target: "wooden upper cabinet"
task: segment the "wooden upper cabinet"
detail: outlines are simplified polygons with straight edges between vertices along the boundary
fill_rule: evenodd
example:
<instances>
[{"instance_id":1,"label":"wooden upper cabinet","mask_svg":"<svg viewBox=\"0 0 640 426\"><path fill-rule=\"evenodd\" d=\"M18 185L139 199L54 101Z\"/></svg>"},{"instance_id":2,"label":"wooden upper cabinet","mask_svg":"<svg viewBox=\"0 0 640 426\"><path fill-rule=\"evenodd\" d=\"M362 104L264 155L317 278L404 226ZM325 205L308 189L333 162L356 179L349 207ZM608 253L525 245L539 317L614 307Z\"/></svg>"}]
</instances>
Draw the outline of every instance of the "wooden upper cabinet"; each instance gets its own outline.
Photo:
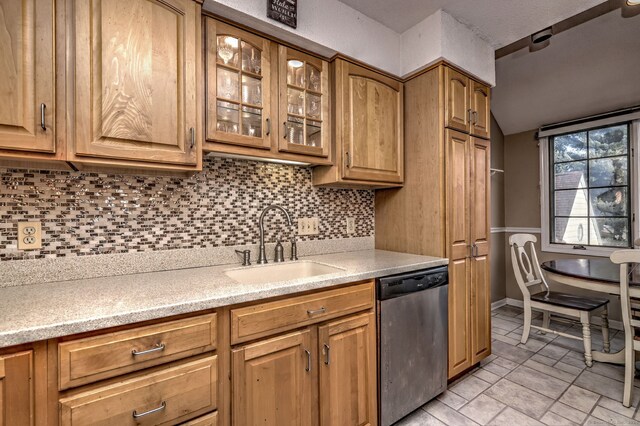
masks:
<instances>
[{"instance_id":1,"label":"wooden upper cabinet","mask_svg":"<svg viewBox=\"0 0 640 426\"><path fill-rule=\"evenodd\" d=\"M0 50L3 56L0 65L0 149L48 153L55 153L55 55L54 30L55 13L53 0L11 0L0 2Z\"/></svg>"},{"instance_id":2,"label":"wooden upper cabinet","mask_svg":"<svg viewBox=\"0 0 640 426\"><path fill-rule=\"evenodd\" d=\"M206 140L216 142L265 149L269 149L271 145L271 133L273 124L271 114L271 42L256 35L206 17L206 63L207 67L206 116Z\"/></svg>"},{"instance_id":3,"label":"wooden upper cabinet","mask_svg":"<svg viewBox=\"0 0 640 426\"><path fill-rule=\"evenodd\" d=\"M491 124L490 119L490 91L489 87L475 81L471 81L471 100L472 120L470 129L470 133L475 136L486 139L490 139L490 128Z\"/></svg>"},{"instance_id":4,"label":"wooden upper cabinet","mask_svg":"<svg viewBox=\"0 0 640 426\"><path fill-rule=\"evenodd\" d=\"M333 93L333 126L335 138L335 165L331 167L319 167L314 170L313 179L314 185L346 187L384 187L401 186L404 179L403 86L401 82L366 68L341 59L337 59L332 63L334 80Z\"/></svg>"},{"instance_id":5,"label":"wooden upper cabinet","mask_svg":"<svg viewBox=\"0 0 640 426\"><path fill-rule=\"evenodd\" d=\"M337 133L337 139L342 139L342 156L343 174L345 179L402 183L403 176L403 85L399 82L349 62L339 61L336 73L336 97L340 97L337 109L337 120L341 120L341 131Z\"/></svg>"},{"instance_id":6,"label":"wooden upper cabinet","mask_svg":"<svg viewBox=\"0 0 640 426\"><path fill-rule=\"evenodd\" d=\"M314 424L312 404L314 399L312 373L317 367L317 362L312 344L311 330L307 329L240 347L232 351L233 391L232 389L233 425L240 426L274 425L283 426L309 426Z\"/></svg>"},{"instance_id":7,"label":"wooden upper cabinet","mask_svg":"<svg viewBox=\"0 0 640 426\"><path fill-rule=\"evenodd\" d=\"M471 114L470 97L470 90L471 80L463 74L449 67L444 67L445 110L445 126L462 132L469 133L470 129L470 118Z\"/></svg>"},{"instance_id":8,"label":"wooden upper cabinet","mask_svg":"<svg viewBox=\"0 0 640 426\"><path fill-rule=\"evenodd\" d=\"M320 377L320 426L329 426L358 425L358 426L377 425L376 348L375 313L366 313L360 315L338 320L319 327L320 363L319 371Z\"/></svg>"},{"instance_id":9,"label":"wooden upper cabinet","mask_svg":"<svg viewBox=\"0 0 640 426\"><path fill-rule=\"evenodd\" d=\"M184 170L195 170L201 166L201 109L198 90L201 64L200 5L191 0L75 0L72 7L73 16L69 24L73 30L72 41L73 58L71 65L76 74L69 73L69 86L72 91L68 136L73 140L72 161L85 161L109 164L108 159L134 161L138 164L155 163L155 168L164 168L160 165L179 165Z\"/></svg>"},{"instance_id":10,"label":"wooden upper cabinet","mask_svg":"<svg viewBox=\"0 0 640 426\"><path fill-rule=\"evenodd\" d=\"M34 352L30 350L8 355L0 356L0 426L31 426L35 424L34 397Z\"/></svg>"},{"instance_id":11,"label":"wooden upper cabinet","mask_svg":"<svg viewBox=\"0 0 640 426\"><path fill-rule=\"evenodd\" d=\"M313 156L326 157L330 156L331 141L330 136L329 71L328 62L284 46L278 46L278 50L279 124L282 128L282 132L279 137L278 147L280 151L296 153Z\"/></svg>"}]
</instances>

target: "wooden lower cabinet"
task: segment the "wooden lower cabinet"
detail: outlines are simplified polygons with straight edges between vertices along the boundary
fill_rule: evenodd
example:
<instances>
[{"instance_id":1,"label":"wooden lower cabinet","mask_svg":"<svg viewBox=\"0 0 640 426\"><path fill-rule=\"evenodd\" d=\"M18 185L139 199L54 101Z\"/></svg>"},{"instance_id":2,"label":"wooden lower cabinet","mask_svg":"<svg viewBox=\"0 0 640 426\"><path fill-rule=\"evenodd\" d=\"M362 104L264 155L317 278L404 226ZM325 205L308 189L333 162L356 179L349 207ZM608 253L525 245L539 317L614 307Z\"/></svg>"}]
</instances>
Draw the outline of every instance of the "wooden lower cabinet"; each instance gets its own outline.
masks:
<instances>
[{"instance_id":1,"label":"wooden lower cabinet","mask_svg":"<svg viewBox=\"0 0 640 426\"><path fill-rule=\"evenodd\" d=\"M233 350L232 360L233 424L237 426L268 425L317 425L328 426L377 426L377 372L375 314L370 310L363 313L357 314L242 346Z\"/></svg>"},{"instance_id":2,"label":"wooden lower cabinet","mask_svg":"<svg viewBox=\"0 0 640 426\"><path fill-rule=\"evenodd\" d=\"M218 426L218 412L214 412L209 414L205 415L193 420L182 424L181 426Z\"/></svg>"},{"instance_id":3,"label":"wooden lower cabinet","mask_svg":"<svg viewBox=\"0 0 640 426\"><path fill-rule=\"evenodd\" d=\"M470 292L470 261L467 257L462 259L450 260L449 269L449 311L448 315L449 321L449 330L448 334L449 340L449 372L448 377L452 377L457 375L469 368L472 364L471 359L470 335L469 331L470 327L470 314L469 310Z\"/></svg>"},{"instance_id":4,"label":"wooden lower cabinet","mask_svg":"<svg viewBox=\"0 0 640 426\"><path fill-rule=\"evenodd\" d=\"M377 425L376 346L375 313L366 313L335 321L319 327L320 359L319 375L320 381L320 425L325 426L362 425Z\"/></svg>"},{"instance_id":5,"label":"wooden lower cabinet","mask_svg":"<svg viewBox=\"0 0 640 426\"><path fill-rule=\"evenodd\" d=\"M196 360L183 363L129 379L89 390L64 398L60 400L60 426L90 425L95 426L152 424L157 425L174 425L215 409L217 401L217 356L210 356Z\"/></svg>"},{"instance_id":6,"label":"wooden lower cabinet","mask_svg":"<svg viewBox=\"0 0 640 426\"><path fill-rule=\"evenodd\" d=\"M491 293L489 275L490 266L488 256L479 256L471 259L471 300L470 304L471 312L471 365L475 364L486 357L491 354L491 314L490 310L491 302Z\"/></svg>"},{"instance_id":7,"label":"wooden lower cabinet","mask_svg":"<svg viewBox=\"0 0 640 426\"><path fill-rule=\"evenodd\" d=\"M314 354L312 343L311 330L307 328L303 330L240 347L232 351L233 424L239 426L261 425L270 426L300 426L313 424L312 397L313 392Z\"/></svg>"},{"instance_id":8,"label":"wooden lower cabinet","mask_svg":"<svg viewBox=\"0 0 640 426\"><path fill-rule=\"evenodd\" d=\"M0 426L26 426L35 424L34 399L34 354L32 350L28 350L12 354L0 356Z\"/></svg>"}]
</instances>

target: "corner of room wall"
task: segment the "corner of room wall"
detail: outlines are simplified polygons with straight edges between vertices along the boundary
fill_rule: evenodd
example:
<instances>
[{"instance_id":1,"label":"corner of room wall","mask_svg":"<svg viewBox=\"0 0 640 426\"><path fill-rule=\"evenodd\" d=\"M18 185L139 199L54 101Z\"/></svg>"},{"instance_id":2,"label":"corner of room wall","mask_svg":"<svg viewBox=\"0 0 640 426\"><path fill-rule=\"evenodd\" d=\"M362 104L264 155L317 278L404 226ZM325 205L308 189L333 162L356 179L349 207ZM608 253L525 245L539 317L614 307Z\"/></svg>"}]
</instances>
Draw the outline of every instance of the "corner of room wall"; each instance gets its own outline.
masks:
<instances>
[{"instance_id":1,"label":"corner of room wall","mask_svg":"<svg viewBox=\"0 0 640 426\"><path fill-rule=\"evenodd\" d=\"M456 65L461 68L492 86L496 85L495 68L495 56L494 49L491 44L466 25L444 11L440 11L441 19L442 58Z\"/></svg>"}]
</instances>

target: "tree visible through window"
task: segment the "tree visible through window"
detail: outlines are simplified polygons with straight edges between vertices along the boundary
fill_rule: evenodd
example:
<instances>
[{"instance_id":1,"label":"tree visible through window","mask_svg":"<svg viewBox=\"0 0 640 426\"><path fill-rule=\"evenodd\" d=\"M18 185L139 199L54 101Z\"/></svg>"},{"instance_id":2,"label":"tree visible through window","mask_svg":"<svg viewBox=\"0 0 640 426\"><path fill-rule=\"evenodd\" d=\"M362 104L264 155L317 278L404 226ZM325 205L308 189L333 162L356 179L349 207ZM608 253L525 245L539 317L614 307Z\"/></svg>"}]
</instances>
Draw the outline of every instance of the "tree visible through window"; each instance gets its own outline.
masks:
<instances>
[{"instance_id":1,"label":"tree visible through window","mask_svg":"<svg viewBox=\"0 0 640 426\"><path fill-rule=\"evenodd\" d=\"M554 136L551 140L550 160L551 184L551 243L584 246L621 247L631 247L631 240L629 167L630 160L629 123Z\"/></svg>"}]
</instances>

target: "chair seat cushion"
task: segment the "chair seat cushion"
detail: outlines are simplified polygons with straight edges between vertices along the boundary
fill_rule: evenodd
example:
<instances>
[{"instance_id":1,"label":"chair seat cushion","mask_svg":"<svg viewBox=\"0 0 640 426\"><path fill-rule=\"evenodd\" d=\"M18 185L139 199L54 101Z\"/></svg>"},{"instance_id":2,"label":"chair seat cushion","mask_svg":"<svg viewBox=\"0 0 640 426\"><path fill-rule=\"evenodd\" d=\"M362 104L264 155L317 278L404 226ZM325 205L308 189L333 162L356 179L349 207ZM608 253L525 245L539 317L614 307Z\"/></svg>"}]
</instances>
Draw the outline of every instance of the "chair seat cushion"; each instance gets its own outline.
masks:
<instances>
[{"instance_id":1,"label":"chair seat cushion","mask_svg":"<svg viewBox=\"0 0 640 426\"><path fill-rule=\"evenodd\" d=\"M607 304L609 301L608 299L587 297L564 293L556 292L552 291L548 293L544 291L531 295L531 300L535 301L563 307L585 311L591 311L599 308Z\"/></svg>"}]
</instances>

